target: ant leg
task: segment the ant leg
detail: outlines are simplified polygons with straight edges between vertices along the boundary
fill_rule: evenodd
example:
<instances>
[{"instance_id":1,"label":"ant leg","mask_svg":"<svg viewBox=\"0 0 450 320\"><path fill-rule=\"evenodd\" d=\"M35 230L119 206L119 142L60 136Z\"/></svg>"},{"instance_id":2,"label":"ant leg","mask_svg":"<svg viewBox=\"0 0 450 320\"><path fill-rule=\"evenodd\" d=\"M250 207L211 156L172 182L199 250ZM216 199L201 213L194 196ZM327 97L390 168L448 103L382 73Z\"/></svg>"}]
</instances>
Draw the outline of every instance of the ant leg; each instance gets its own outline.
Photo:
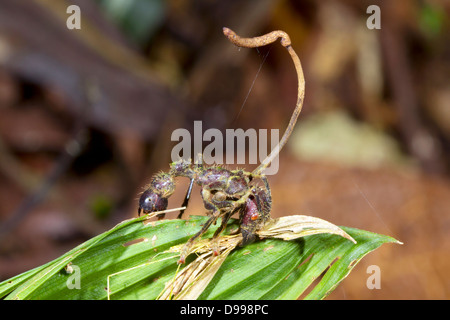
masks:
<instances>
[{"instance_id":1,"label":"ant leg","mask_svg":"<svg viewBox=\"0 0 450 320\"><path fill-rule=\"evenodd\" d=\"M260 178L263 182L270 198L271 198L271 191L267 177L268 176L262 175L261 174Z\"/></svg>"},{"instance_id":2,"label":"ant leg","mask_svg":"<svg viewBox=\"0 0 450 320\"><path fill-rule=\"evenodd\" d=\"M212 244L213 253L216 257L219 253L218 238L225 228L231 216L241 208L235 208L234 210L230 210L223 216L222 221L220 226L215 232L211 240Z\"/></svg>"},{"instance_id":3,"label":"ant leg","mask_svg":"<svg viewBox=\"0 0 450 320\"><path fill-rule=\"evenodd\" d=\"M185 207L187 208L190 197L191 194L194 181L194 178L191 178L189 186L187 192L185 196L185 198L181 206L181 207ZM179 215L178 213L177 219L181 219L182 216L185 210L186 209L181 209Z\"/></svg>"},{"instance_id":4,"label":"ant leg","mask_svg":"<svg viewBox=\"0 0 450 320\"><path fill-rule=\"evenodd\" d=\"M194 177L191 177L190 184L186 193L185 198L181 207L187 207L190 197L191 194L194 181L195 180ZM195 159L194 164L196 167L197 168L193 171L201 171L199 170L203 169L203 157L202 153L198 153L197 156L196 161ZM177 217L177 219L181 219L182 216L185 210L186 209L182 209Z\"/></svg>"},{"instance_id":5,"label":"ant leg","mask_svg":"<svg viewBox=\"0 0 450 320\"><path fill-rule=\"evenodd\" d=\"M189 250L196 239L203 235L208 229L211 225L212 223L216 221L220 213L220 210L215 210L212 215L206 222L202 227L200 231L190 238L184 246L181 251L180 258L178 261L178 264L183 264L185 261L185 259L189 253Z\"/></svg>"},{"instance_id":6,"label":"ant leg","mask_svg":"<svg viewBox=\"0 0 450 320\"><path fill-rule=\"evenodd\" d=\"M264 190L263 188L259 188L255 189L258 191L254 195L256 198L257 209L262 216L260 221L262 222L260 223L265 223L269 218L270 220L270 214L272 205L271 190L268 181L267 177L262 174L257 177L259 178L263 181L264 185Z\"/></svg>"},{"instance_id":7,"label":"ant leg","mask_svg":"<svg viewBox=\"0 0 450 320\"><path fill-rule=\"evenodd\" d=\"M235 203L235 201L230 200L226 200L226 196L227 195L222 192L215 190L211 190L206 186L204 186L201 191L201 194L205 208L208 210L213 212L220 211L220 209L224 209L227 207L233 207ZM212 191L215 192L215 193L210 192Z\"/></svg>"},{"instance_id":8,"label":"ant leg","mask_svg":"<svg viewBox=\"0 0 450 320\"><path fill-rule=\"evenodd\" d=\"M231 217L235 212L239 210L240 209L235 209L227 212L222 219L221 225L220 226L215 232L213 236L213 238L214 238L218 237L221 232L225 229L228 222Z\"/></svg>"}]
</instances>

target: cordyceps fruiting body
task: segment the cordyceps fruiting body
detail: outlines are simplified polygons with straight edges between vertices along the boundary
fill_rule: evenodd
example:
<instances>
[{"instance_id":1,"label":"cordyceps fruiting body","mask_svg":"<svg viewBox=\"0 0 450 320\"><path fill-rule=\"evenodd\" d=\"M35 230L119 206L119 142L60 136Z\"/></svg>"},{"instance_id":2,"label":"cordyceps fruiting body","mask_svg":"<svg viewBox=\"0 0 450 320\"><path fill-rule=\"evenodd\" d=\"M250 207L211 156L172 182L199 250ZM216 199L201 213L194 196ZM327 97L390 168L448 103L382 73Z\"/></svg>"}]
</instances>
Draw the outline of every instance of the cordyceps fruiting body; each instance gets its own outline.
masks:
<instances>
[{"instance_id":1,"label":"cordyceps fruiting body","mask_svg":"<svg viewBox=\"0 0 450 320\"><path fill-rule=\"evenodd\" d=\"M285 145L292 132L303 105L305 83L300 60L291 45L291 41L288 35L282 31L275 31L259 37L249 38L241 38L228 28L223 28L224 35L234 44L241 47L254 48L267 45L281 38L281 44L286 48L294 63L298 79L298 96L295 108L285 132L277 145L255 170L248 172L241 169L230 170L218 165L210 166L205 166L201 160L194 164L191 160L181 159L171 164L168 173L162 172L155 175L150 183L140 197L138 213L156 213L159 218L164 218L164 213L158 213L167 209L168 199L173 193L175 189L174 178L179 177L190 178L190 184L182 206L187 207L194 182L200 187L200 191L204 206L207 211L209 218L199 231L186 243L181 251L179 263L184 263L187 255L195 240L201 236L220 217L222 218L221 224L212 237L212 249L215 255L218 255L217 238L225 228L231 216L239 213L239 230L243 238L241 245L243 246L253 242L256 237L256 233L270 218L270 213L272 202L270 187L267 178L263 173ZM181 210L178 218L182 217L184 210Z\"/></svg>"}]
</instances>

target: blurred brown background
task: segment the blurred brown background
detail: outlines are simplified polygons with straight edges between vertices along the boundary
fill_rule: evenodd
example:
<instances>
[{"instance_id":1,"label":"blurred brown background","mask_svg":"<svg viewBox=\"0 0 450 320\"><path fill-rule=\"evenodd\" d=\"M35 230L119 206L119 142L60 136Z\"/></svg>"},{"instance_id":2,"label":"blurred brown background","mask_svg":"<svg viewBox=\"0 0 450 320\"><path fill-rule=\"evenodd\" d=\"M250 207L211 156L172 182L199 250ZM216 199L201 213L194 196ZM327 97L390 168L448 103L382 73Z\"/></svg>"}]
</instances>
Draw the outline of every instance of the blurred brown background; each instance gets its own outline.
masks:
<instances>
[{"instance_id":1,"label":"blurred brown background","mask_svg":"<svg viewBox=\"0 0 450 320\"><path fill-rule=\"evenodd\" d=\"M278 43L259 49L237 49L222 36L222 27L227 26L243 36L254 36L278 29L288 32L303 64L306 81L306 100L296 130L281 155L278 174L269 178L273 192L273 215L302 214L320 217L336 224L355 227L392 236L403 242L403 246L387 244L364 258L349 276L331 295L329 299L449 299L450 237L450 85L449 1L293 1L130 0L76 1L48 0L1 0L0 5L0 280L6 279L57 257L82 242L128 218L136 216L138 195L155 171L168 169L171 150L175 143L170 141L171 132L178 127L192 130L194 120L202 120L203 128L285 129L296 99L296 75L288 55ZM369 30L366 25L368 6L373 4L381 7L381 29ZM68 30L66 7L77 4L81 10L81 29ZM368 290L366 284L370 264L381 268L381 289ZM171 207L180 206L187 181L182 180L170 202ZM205 213L197 189L187 214Z\"/></svg>"}]
</instances>

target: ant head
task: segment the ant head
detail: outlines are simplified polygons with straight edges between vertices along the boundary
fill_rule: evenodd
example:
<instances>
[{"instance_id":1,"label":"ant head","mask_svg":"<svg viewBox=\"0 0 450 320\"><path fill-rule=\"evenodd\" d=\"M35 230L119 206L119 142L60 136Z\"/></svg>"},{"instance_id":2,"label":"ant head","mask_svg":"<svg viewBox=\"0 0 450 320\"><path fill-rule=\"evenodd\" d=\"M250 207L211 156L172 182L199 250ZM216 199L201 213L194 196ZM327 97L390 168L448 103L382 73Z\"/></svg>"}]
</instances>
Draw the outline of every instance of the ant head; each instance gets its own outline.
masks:
<instances>
[{"instance_id":1,"label":"ant head","mask_svg":"<svg viewBox=\"0 0 450 320\"><path fill-rule=\"evenodd\" d=\"M143 192L139 200L139 204L138 213L139 216L142 212L145 214L159 211L166 210L168 205L168 199L158 194L153 192L151 189L147 189L147 190Z\"/></svg>"},{"instance_id":2,"label":"ant head","mask_svg":"<svg viewBox=\"0 0 450 320\"><path fill-rule=\"evenodd\" d=\"M175 189L175 183L172 175L162 172L157 174L153 177L151 182L147 188L142 194L139 200L138 216L141 212L148 213L166 210L168 205L168 199L173 193Z\"/></svg>"},{"instance_id":3,"label":"ant head","mask_svg":"<svg viewBox=\"0 0 450 320\"><path fill-rule=\"evenodd\" d=\"M167 198L172 195L175 190L175 184L174 179L172 175L168 173L160 172L153 177L149 187L147 188L152 190L153 192L154 193L159 195L164 198Z\"/></svg>"}]
</instances>

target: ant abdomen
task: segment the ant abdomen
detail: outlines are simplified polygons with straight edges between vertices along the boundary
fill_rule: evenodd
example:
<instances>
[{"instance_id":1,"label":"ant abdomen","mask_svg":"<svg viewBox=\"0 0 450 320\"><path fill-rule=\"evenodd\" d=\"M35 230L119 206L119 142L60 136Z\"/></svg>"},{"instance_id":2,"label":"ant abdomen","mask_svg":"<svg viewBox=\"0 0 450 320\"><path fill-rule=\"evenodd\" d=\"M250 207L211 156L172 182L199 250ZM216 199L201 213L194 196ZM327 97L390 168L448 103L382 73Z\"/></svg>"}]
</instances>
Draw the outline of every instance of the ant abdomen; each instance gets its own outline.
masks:
<instances>
[{"instance_id":1,"label":"ant abdomen","mask_svg":"<svg viewBox=\"0 0 450 320\"><path fill-rule=\"evenodd\" d=\"M257 187L252 190L252 194L247 198L245 206L241 214L240 221L240 231L243 237L243 239L240 245L243 246L247 245L251 243L255 240L256 236L256 231L260 229L270 218L271 202L271 196L269 192L261 188Z\"/></svg>"}]
</instances>

